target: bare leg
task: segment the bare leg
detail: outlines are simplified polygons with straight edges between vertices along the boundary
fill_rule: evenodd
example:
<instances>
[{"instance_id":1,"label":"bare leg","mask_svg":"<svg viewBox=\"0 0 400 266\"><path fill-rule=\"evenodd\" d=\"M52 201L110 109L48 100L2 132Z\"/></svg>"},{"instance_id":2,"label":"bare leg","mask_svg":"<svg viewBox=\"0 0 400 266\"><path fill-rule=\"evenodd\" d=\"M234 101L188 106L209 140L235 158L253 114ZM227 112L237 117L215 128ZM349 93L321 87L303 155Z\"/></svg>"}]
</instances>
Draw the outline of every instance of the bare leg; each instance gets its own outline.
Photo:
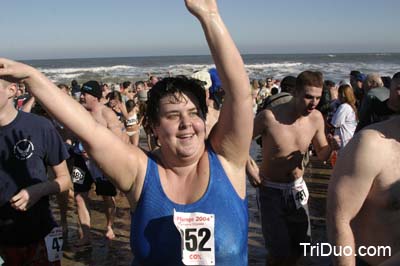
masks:
<instances>
[{"instance_id":1,"label":"bare leg","mask_svg":"<svg viewBox=\"0 0 400 266\"><path fill-rule=\"evenodd\" d=\"M140 129L139 129L137 133L131 137L132 139L132 143L134 146L138 146L139 145Z\"/></svg>"},{"instance_id":2,"label":"bare leg","mask_svg":"<svg viewBox=\"0 0 400 266\"><path fill-rule=\"evenodd\" d=\"M105 205L105 212L107 221L106 230L107 230L105 235L107 239L111 240L115 238L115 236L114 232L112 228L114 221L116 210L116 205L115 198L111 196L103 196L103 198Z\"/></svg>"},{"instance_id":3,"label":"bare leg","mask_svg":"<svg viewBox=\"0 0 400 266\"><path fill-rule=\"evenodd\" d=\"M90 244L91 239L90 234L90 213L87 206L89 201L88 194L88 192L77 192L79 193L75 193L75 199L77 207L78 218L80 226L80 239L79 243L76 244L78 245L83 245Z\"/></svg>"}]
</instances>

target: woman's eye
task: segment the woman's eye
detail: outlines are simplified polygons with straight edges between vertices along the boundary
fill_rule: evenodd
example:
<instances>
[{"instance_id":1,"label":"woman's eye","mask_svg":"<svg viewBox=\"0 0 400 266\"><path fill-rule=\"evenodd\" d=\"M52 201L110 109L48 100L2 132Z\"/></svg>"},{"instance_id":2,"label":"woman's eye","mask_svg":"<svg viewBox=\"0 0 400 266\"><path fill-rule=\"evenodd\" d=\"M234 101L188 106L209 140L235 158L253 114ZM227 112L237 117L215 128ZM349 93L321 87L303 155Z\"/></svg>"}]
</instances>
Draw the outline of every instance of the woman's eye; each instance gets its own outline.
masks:
<instances>
[{"instance_id":1,"label":"woman's eye","mask_svg":"<svg viewBox=\"0 0 400 266\"><path fill-rule=\"evenodd\" d=\"M177 114L169 114L168 116L167 114L167 119L172 119L170 120L175 119L176 119L180 116Z\"/></svg>"}]
</instances>

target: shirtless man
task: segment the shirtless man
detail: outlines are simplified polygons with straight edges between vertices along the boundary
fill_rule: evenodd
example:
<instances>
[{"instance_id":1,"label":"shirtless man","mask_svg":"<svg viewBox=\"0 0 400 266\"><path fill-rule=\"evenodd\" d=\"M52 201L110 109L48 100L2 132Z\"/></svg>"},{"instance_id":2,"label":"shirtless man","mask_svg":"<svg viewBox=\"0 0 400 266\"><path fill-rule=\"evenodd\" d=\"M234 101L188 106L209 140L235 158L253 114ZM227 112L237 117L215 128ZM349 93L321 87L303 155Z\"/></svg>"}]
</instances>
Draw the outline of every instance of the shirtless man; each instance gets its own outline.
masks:
<instances>
[{"instance_id":1,"label":"shirtless man","mask_svg":"<svg viewBox=\"0 0 400 266\"><path fill-rule=\"evenodd\" d=\"M116 189L107 179L93 161L89 159L84 151L81 151L83 155L79 155L75 160L75 166L73 170L73 177L75 196L79 221L81 226L81 241L76 245L85 245L90 243L90 214L87 206L88 200L88 193L94 180L96 184L96 193L102 196L106 206L105 210L107 221L107 225L106 238L111 239L116 238L112 228L116 209L115 202ZM102 91L98 82L94 81L88 81L82 85L80 97L80 102L90 113L95 120L100 124L106 127L126 142L128 137L123 130L123 126L118 119L114 112L99 101L102 96Z\"/></svg>"},{"instance_id":2,"label":"shirtless man","mask_svg":"<svg viewBox=\"0 0 400 266\"><path fill-rule=\"evenodd\" d=\"M400 220L399 210L400 206L400 169L399 165L400 147L400 116L395 117L382 123L375 124L363 130L353 138L343 151L336 164L329 187L328 194L327 222L329 239L332 245L339 246L350 246L357 257L351 256L332 257L336 265L378 265L396 253L400 252L400 230L399 226ZM389 106L398 113L400 109L400 71L394 75L392 82L389 101ZM387 246L391 247L391 254L387 252L378 256L364 256L356 250L361 246L368 247ZM399 265L400 261L397 255L397 261L390 265Z\"/></svg>"},{"instance_id":3,"label":"shirtless man","mask_svg":"<svg viewBox=\"0 0 400 266\"><path fill-rule=\"evenodd\" d=\"M253 175L251 183L259 186L261 209L262 230L268 252L267 265L295 265L297 260L303 253L299 243L310 242L310 228L307 203L308 193L306 185L302 177L304 172L303 158L308 151L308 146L312 143L320 160L327 160L331 154L331 150L324 133L324 121L320 112L316 109L322 93L323 79L321 72L303 71L297 78L293 98L288 102L261 111L254 120L254 126L253 139L261 134L263 144L262 151L263 159L259 172L259 176ZM253 161L253 171L255 165Z\"/></svg>"}]
</instances>

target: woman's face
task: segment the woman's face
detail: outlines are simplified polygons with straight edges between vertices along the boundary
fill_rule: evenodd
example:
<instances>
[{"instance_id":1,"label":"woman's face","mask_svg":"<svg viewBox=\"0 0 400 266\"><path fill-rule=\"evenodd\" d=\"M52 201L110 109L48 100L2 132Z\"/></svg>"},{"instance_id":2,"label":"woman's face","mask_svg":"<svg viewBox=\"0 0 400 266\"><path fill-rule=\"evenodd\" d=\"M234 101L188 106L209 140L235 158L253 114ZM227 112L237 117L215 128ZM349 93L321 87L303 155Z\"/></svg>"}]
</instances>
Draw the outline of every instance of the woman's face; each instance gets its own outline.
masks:
<instances>
[{"instance_id":1,"label":"woman's face","mask_svg":"<svg viewBox=\"0 0 400 266\"><path fill-rule=\"evenodd\" d=\"M118 102L117 99L111 99L109 102L110 107L112 108L116 107Z\"/></svg>"},{"instance_id":2,"label":"woman's face","mask_svg":"<svg viewBox=\"0 0 400 266\"><path fill-rule=\"evenodd\" d=\"M167 152L171 153L181 159L186 159L197 158L198 155L204 153L205 127L204 114L200 113L199 104L196 98L190 93L184 93L176 98L171 95L161 98L159 105L160 106L159 121L158 125L153 127L154 132L158 138L163 153Z\"/></svg>"}]
</instances>

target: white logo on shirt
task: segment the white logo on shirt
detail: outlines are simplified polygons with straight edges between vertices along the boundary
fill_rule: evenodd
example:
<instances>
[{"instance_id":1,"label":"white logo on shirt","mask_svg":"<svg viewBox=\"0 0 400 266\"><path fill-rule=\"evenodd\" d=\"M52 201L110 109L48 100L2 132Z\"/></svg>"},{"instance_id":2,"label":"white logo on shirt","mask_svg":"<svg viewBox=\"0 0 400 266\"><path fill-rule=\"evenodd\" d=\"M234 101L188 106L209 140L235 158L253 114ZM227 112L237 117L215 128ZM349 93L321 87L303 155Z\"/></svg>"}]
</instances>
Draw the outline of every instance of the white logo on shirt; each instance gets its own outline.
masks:
<instances>
[{"instance_id":1,"label":"white logo on shirt","mask_svg":"<svg viewBox=\"0 0 400 266\"><path fill-rule=\"evenodd\" d=\"M18 141L14 146L14 154L17 159L22 160L26 160L30 158L33 154L34 150L34 146L32 142L31 141L27 139L25 139Z\"/></svg>"}]
</instances>

